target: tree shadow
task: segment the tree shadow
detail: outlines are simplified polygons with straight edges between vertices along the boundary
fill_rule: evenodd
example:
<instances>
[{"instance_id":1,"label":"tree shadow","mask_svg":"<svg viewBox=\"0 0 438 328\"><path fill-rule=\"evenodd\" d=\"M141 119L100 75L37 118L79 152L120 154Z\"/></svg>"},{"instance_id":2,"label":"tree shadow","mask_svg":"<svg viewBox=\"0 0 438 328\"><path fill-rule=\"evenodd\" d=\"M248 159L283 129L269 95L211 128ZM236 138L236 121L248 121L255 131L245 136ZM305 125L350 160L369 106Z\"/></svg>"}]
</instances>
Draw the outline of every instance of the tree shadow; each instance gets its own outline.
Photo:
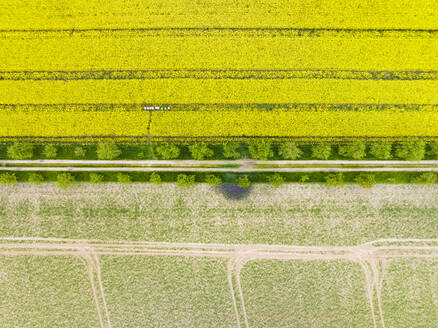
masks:
<instances>
[{"instance_id":1,"label":"tree shadow","mask_svg":"<svg viewBox=\"0 0 438 328\"><path fill-rule=\"evenodd\" d=\"M235 184L222 184L217 186L217 190L224 195L225 198L232 200L241 200L246 198L250 193L252 189L252 186L251 186L247 188L243 188Z\"/></svg>"}]
</instances>

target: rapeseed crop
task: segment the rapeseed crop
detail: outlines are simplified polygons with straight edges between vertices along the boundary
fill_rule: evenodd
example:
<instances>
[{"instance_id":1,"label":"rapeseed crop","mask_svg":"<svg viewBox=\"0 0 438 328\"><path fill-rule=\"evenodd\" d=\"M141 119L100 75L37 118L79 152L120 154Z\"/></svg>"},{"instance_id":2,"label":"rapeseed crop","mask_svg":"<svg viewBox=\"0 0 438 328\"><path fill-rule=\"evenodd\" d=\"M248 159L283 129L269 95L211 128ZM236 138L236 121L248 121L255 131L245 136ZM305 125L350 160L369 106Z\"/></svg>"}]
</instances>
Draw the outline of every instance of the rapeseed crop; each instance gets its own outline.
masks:
<instances>
[{"instance_id":1,"label":"rapeseed crop","mask_svg":"<svg viewBox=\"0 0 438 328\"><path fill-rule=\"evenodd\" d=\"M200 137L229 136L274 136L303 138L308 137L332 138L337 137L377 137L381 138L390 137L421 136L429 137L438 136L438 110L412 110L406 111L397 109L387 110L360 110L356 111L344 110L325 110L322 106L320 110L276 110L266 111L262 110L222 111L165 111L152 113L150 132L152 136L162 136L166 137L181 136L187 137L194 136Z\"/></svg>"},{"instance_id":2,"label":"rapeseed crop","mask_svg":"<svg viewBox=\"0 0 438 328\"><path fill-rule=\"evenodd\" d=\"M143 136L147 134L148 113L140 110L136 111L118 110L97 111L77 110L73 111L53 109L29 109L5 110L0 110L0 137L23 137L27 136L56 137L70 136L71 137L81 137L88 136L92 137L101 136Z\"/></svg>"},{"instance_id":3,"label":"rapeseed crop","mask_svg":"<svg viewBox=\"0 0 438 328\"><path fill-rule=\"evenodd\" d=\"M314 79L289 79L277 80L257 79L233 80L221 79L146 79L142 80L90 80L56 81L0 81L0 104L140 104L179 104L294 104L438 104L438 81L431 80L405 81Z\"/></svg>"},{"instance_id":4,"label":"rapeseed crop","mask_svg":"<svg viewBox=\"0 0 438 328\"><path fill-rule=\"evenodd\" d=\"M438 69L438 32L364 31L333 31L265 30L185 30L127 30L108 31L104 30L77 32L70 31L58 32L0 32L0 71L83 71L106 70L174 70L178 69L219 70L347 70L428 71Z\"/></svg>"},{"instance_id":5,"label":"rapeseed crop","mask_svg":"<svg viewBox=\"0 0 438 328\"><path fill-rule=\"evenodd\" d=\"M115 28L199 27L197 28L216 27L305 28L374 29L438 29L438 3L433 0L343 0L338 1L326 0L203 0L196 1L188 0L169 1L155 0L125 0L122 5L116 1L59 0L55 1L30 1L2 0L0 4L0 29L26 29L26 30L59 28L66 29Z\"/></svg>"}]
</instances>

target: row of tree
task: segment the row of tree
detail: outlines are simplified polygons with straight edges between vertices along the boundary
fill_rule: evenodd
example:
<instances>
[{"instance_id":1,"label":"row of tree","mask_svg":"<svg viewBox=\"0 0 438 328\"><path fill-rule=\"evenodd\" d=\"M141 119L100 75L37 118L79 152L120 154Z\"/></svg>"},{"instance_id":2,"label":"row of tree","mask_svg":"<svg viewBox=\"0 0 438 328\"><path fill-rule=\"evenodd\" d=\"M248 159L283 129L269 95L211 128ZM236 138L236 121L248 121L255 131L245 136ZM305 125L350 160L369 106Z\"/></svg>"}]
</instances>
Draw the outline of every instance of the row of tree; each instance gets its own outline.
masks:
<instances>
[{"instance_id":1,"label":"row of tree","mask_svg":"<svg viewBox=\"0 0 438 328\"><path fill-rule=\"evenodd\" d=\"M368 154L377 159L387 160L395 157L405 160L423 160L426 155L426 143L420 139L413 138L395 144L388 141L378 141L367 143L360 140L345 143L335 146L329 143L316 143L311 145L311 158L322 160L327 160L337 153L341 157L359 160L365 158ZM278 157L285 160L295 160L303 157L303 151L302 146L295 142L284 142L276 145ZM269 142L263 141L248 145L249 156L254 159L265 160L274 158L274 145ZM11 159L21 160L34 158L34 145L26 143L15 143L7 147L7 156ZM97 145L96 154L98 159L105 160L117 159L123 153L115 142L102 142ZM159 158L167 160L180 158L181 146L171 143L164 143L155 147L155 151ZM188 148L193 159L198 160L210 159L214 157L214 151L207 143L192 143ZM222 156L228 159L237 159L242 156L239 150L243 145L237 143L224 143L222 147ZM58 149L54 144L48 144L43 147L42 155L48 159L56 158ZM438 158L438 142L429 143L428 154L434 158ZM74 150L74 158L85 158L86 150L81 146L76 146Z\"/></svg>"},{"instance_id":2,"label":"row of tree","mask_svg":"<svg viewBox=\"0 0 438 328\"><path fill-rule=\"evenodd\" d=\"M370 188L376 184L376 178L374 174L361 173L354 178L354 182L365 188ZM57 185L61 188L66 189L76 184L75 177L69 173L59 173L57 176ZM430 172L419 175L413 178L411 182L416 183L429 185L437 183L437 174ZM191 174L178 174L176 182L179 187L188 187L196 184L195 175ZM343 172L334 174L327 174L325 178L326 183L331 186L344 186L345 184ZM285 179L279 172L272 175L268 175L266 181L277 188L286 183ZM17 183L17 176L13 173L0 173L0 184L13 184ZM205 178L204 182L212 186L220 185L223 182L221 177L213 174L208 174ZM99 184L104 182L104 175L96 173L89 173L89 182L95 184ZM243 188L248 188L252 183L247 175L237 177L237 185ZM36 184L41 184L45 179L41 174L35 173L31 173L28 178L28 182ZM128 184L132 182L130 174L125 173L117 173L117 183ZM157 185L163 183L159 173L153 172L150 177L149 182ZM309 180L309 175L303 175L299 182L304 183Z\"/></svg>"}]
</instances>

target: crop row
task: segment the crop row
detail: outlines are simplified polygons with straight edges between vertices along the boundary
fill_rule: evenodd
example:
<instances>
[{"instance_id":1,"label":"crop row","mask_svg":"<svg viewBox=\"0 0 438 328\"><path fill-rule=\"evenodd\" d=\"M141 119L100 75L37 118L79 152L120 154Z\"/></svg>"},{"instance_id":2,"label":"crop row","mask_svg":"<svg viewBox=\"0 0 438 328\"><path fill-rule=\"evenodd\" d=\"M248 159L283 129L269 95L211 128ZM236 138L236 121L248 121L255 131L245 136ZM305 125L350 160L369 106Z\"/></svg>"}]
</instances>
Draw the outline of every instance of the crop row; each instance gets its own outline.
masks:
<instances>
[{"instance_id":1,"label":"crop row","mask_svg":"<svg viewBox=\"0 0 438 328\"><path fill-rule=\"evenodd\" d=\"M0 72L0 80L75 80L92 79L96 80L105 79L112 79L116 80L129 79L173 79L177 78L202 79L294 79L298 78L311 79L343 79L366 80L438 80L438 71L427 71L423 72L417 71L356 71L334 70L142 70L120 71L108 71L102 70L100 71L24 71Z\"/></svg>"},{"instance_id":2,"label":"crop row","mask_svg":"<svg viewBox=\"0 0 438 328\"><path fill-rule=\"evenodd\" d=\"M198 103L211 104L240 104L259 103L280 104L294 103L355 104L438 104L438 81L427 80L411 81L404 81L312 79L252 80L200 79L151 79L147 80L84 80L62 81L0 81L0 103L7 104L124 104L132 103L141 104L148 103L163 104L167 103L188 104Z\"/></svg>"},{"instance_id":3,"label":"crop row","mask_svg":"<svg viewBox=\"0 0 438 328\"><path fill-rule=\"evenodd\" d=\"M316 110L297 110L291 109L281 110L255 110L201 111L146 111L142 110L70 111L63 111L55 109L0 110L0 137L101 137L105 136L156 137L283 137L301 138L312 137L322 138L343 137L389 137L393 138L411 136L438 137L438 110L403 110L395 108L391 110L328 110L323 108Z\"/></svg>"},{"instance_id":4,"label":"crop row","mask_svg":"<svg viewBox=\"0 0 438 328\"><path fill-rule=\"evenodd\" d=\"M180 136L190 137L195 136L255 136L310 137L391 137L414 136L438 136L438 111L405 111L401 110L365 111L326 110L312 111L290 110L280 110L264 111L251 110L249 111L211 111L207 112L191 111L187 112L179 111L171 111L153 112L149 133L153 136L163 136L167 137Z\"/></svg>"},{"instance_id":5,"label":"crop row","mask_svg":"<svg viewBox=\"0 0 438 328\"><path fill-rule=\"evenodd\" d=\"M303 32L298 30L286 31L269 30L259 31L255 30L247 31L216 30L210 31L170 30L168 31L101 31L73 32L0 32L0 71L80 71L113 70L337 70L374 71L426 71L435 70L438 66L438 33L420 32L343 32L329 31Z\"/></svg>"},{"instance_id":6,"label":"crop row","mask_svg":"<svg viewBox=\"0 0 438 328\"><path fill-rule=\"evenodd\" d=\"M372 29L438 29L438 6L435 0L357 0L353 2L348 0L335 1L329 0L300 0L296 1L284 0L206 0L196 1L186 0L172 1L150 0L145 3L141 0L124 0L122 7L118 1L89 1L85 0L33 1L29 2L13 0L3 0L0 4L0 29L44 29L61 28L65 29L163 27L286 27L313 28L340 28L353 29L357 28Z\"/></svg>"},{"instance_id":7,"label":"crop row","mask_svg":"<svg viewBox=\"0 0 438 328\"><path fill-rule=\"evenodd\" d=\"M210 104L173 104L165 103L159 104L155 103L149 104L138 104L131 103L127 104L58 104L54 105L42 104L29 104L25 105L9 104L10 105L0 104L0 111L5 110L25 111L52 110L69 112L70 111L129 111L131 110L136 111L150 107L154 107L164 108L168 107L172 111L211 111L260 110L270 111L271 110L303 110L307 111L328 110L368 111L371 110L401 110L406 111L410 110L431 111L438 111L438 104L432 105L425 105L413 104L409 105L403 104L396 105L384 104L288 104L271 104L267 103L253 104L226 104L222 103Z\"/></svg>"},{"instance_id":8,"label":"crop row","mask_svg":"<svg viewBox=\"0 0 438 328\"><path fill-rule=\"evenodd\" d=\"M70 136L74 137L93 136L146 136L149 118L149 114L145 111L119 110L96 111L70 110L68 111L55 109L37 110L27 109L29 110L0 110L0 136L4 137L17 136L32 136L55 137Z\"/></svg>"}]
</instances>

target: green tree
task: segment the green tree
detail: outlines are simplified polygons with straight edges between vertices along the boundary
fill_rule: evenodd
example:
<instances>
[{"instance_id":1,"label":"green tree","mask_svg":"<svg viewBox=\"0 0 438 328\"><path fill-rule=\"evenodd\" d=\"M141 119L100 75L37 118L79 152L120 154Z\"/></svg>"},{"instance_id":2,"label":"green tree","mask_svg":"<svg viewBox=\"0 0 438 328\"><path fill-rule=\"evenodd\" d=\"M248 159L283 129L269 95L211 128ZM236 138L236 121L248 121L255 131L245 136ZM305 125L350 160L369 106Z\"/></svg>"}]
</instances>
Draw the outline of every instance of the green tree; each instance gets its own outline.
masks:
<instances>
[{"instance_id":1,"label":"green tree","mask_svg":"<svg viewBox=\"0 0 438 328\"><path fill-rule=\"evenodd\" d=\"M97 147L97 156L99 160L111 160L116 158L120 156L121 155L121 151L118 147L114 142L100 142Z\"/></svg>"},{"instance_id":2,"label":"green tree","mask_svg":"<svg viewBox=\"0 0 438 328\"><path fill-rule=\"evenodd\" d=\"M251 183L247 175L243 176L238 177L237 184L239 186L242 188L248 188L251 184Z\"/></svg>"},{"instance_id":3,"label":"green tree","mask_svg":"<svg viewBox=\"0 0 438 328\"><path fill-rule=\"evenodd\" d=\"M16 160L20 160L31 159L33 156L33 146L32 144L24 143L15 143L7 147L7 154L10 159Z\"/></svg>"},{"instance_id":4,"label":"green tree","mask_svg":"<svg viewBox=\"0 0 438 328\"><path fill-rule=\"evenodd\" d=\"M117 175L117 180L118 182L123 184L127 184L131 183L131 178L129 174L119 173Z\"/></svg>"},{"instance_id":5,"label":"green tree","mask_svg":"<svg viewBox=\"0 0 438 328\"><path fill-rule=\"evenodd\" d=\"M163 160L167 160L174 159L178 158L180 155L180 149L177 145L170 143L165 143L156 147L156 151Z\"/></svg>"},{"instance_id":6,"label":"green tree","mask_svg":"<svg viewBox=\"0 0 438 328\"><path fill-rule=\"evenodd\" d=\"M271 143L267 141L263 141L255 143L249 145L249 151L250 155L253 159L262 160L268 160L268 159L273 157L274 154L271 145Z\"/></svg>"},{"instance_id":7,"label":"green tree","mask_svg":"<svg viewBox=\"0 0 438 328\"><path fill-rule=\"evenodd\" d=\"M222 181L221 177L217 176L213 174L208 174L205 179L206 183L212 186L214 186L218 185L222 183Z\"/></svg>"},{"instance_id":8,"label":"green tree","mask_svg":"<svg viewBox=\"0 0 438 328\"><path fill-rule=\"evenodd\" d=\"M213 150L209 148L207 144L203 143L195 143L191 145L190 144L189 149L190 151L193 159L198 160L204 160L205 158L209 158L213 156L214 154Z\"/></svg>"},{"instance_id":9,"label":"green tree","mask_svg":"<svg viewBox=\"0 0 438 328\"><path fill-rule=\"evenodd\" d=\"M44 146L44 149L42 153L46 159L52 159L56 158L57 154L57 148L56 146L52 144L49 144Z\"/></svg>"},{"instance_id":10,"label":"green tree","mask_svg":"<svg viewBox=\"0 0 438 328\"><path fill-rule=\"evenodd\" d=\"M267 180L274 188L278 188L279 187L283 184L284 184L284 180L282 176L280 174L276 173L273 175L271 175L267 176Z\"/></svg>"},{"instance_id":11,"label":"green tree","mask_svg":"<svg viewBox=\"0 0 438 328\"><path fill-rule=\"evenodd\" d=\"M155 185L161 184L161 177L158 173L154 172L153 171L150 177L150 183L157 184Z\"/></svg>"},{"instance_id":12,"label":"green tree","mask_svg":"<svg viewBox=\"0 0 438 328\"><path fill-rule=\"evenodd\" d=\"M302 177L301 175L300 182L300 183L304 183L308 181L309 179L310 181L310 177L307 175L303 175Z\"/></svg>"},{"instance_id":13,"label":"green tree","mask_svg":"<svg viewBox=\"0 0 438 328\"><path fill-rule=\"evenodd\" d=\"M102 174L92 173L91 172L89 176L90 180L90 183L95 184L103 183L104 178Z\"/></svg>"},{"instance_id":14,"label":"green tree","mask_svg":"<svg viewBox=\"0 0 438 328\"><path fill-rule=\"evenodd\" d=\"M414 161L419 161L423 159L425 155L425 143L424 141L420 139L412 138L413 139L408 139L408 140L397 145L396 149L396 153L397 157L398 157L405 160Z\"/></svg>"},{"instance_id":15,"label":"green tree","mask_svg":"<svg viewBox=\"0 0 438 328\"><path fill-rule=\"evenodd\" d=\"M28 182L31 183L37 184L37 185L42 183L44 181L44 177L40 174L35 173L31 173L28 178Z\"/></svg>"},{"instance_id":16,"label":"green tree","mask_svg":"<svg viewBox=\"0 0 438 328\"><path fill-rule=\"evenodd\" d=\"M0 176L0 184L11 184L11 185L16 183L17 181L16 175L13 173L1 173Z\"/></svg>"},{"instance_id":17,"label":"green tree","mask_svg":"<svg viewBox=\"0 0 438 328\"><path fill-rule=\"evenodd\" d=\"M326 183L330 186L337 186L341 187L344 186L344 178L342 173L338 173L334 174L328 174L326 177Z\"/></svg>"},{"instance_id":18,"label":"green tree","mask_svg":"<svg viewBox=\"0 0 438 328\"><path fill-rule=\"evenodd\" d=\"M359 175L355 177L355 182L364 188L370 188L374 186L376 184L375 175L371 174L359 174Z\"/></svg>"},{"instance_id":19,"label":"green tree","mask_svg":"<svg viewBox=\"0 0 438 328\"><path fill-rule=\"evenodd\" d=\"M429 186L432 184L436 184L437 182L437 178L436 174L429 172L428 173L424 173L413 179L414 184L415 183L424 184Z\"/></svg>"},{"instance_id":20,"label":"green tree","mask_svg":"<svg viewBox=\"0 0 438 328\"><path fill-rule=\"evenodd\" d=\"M195 177L194 175L178 174L177 178L177 182L178 186L183 187L189 187L195 184Z\"/></svg>"},{"instance_id":21,"label":"green tree","mask_svg":"<svg viewBox=\"0 0 438 328\"><path fill-rule=\"evenodd\" d=\"M332 150L330 144L323 143L319 143L312 146L312 157L318 159L323 160L327 160L331 155Z\"/></svg>"},{"instance_id":22,"label":"green tree","mask_svg":"<svg viewBox=\"0 0 438 328\"><path fill-rule=\"evenodd\" d=\"M385 141L381 142L372 142L370 145L370 149L369 151L371 155L378 159L386 160L391 159L392 155L391 153L392 151L392 143L388 141Z\"/></svg>"},{"instance_id":23,"label":"green tree","mask_svg":"<svg viewBox=\"0 0 438 328\"><path fill-rule=\"evenodd\" d=\"M344 157L351 158L355 160L363 159L366 155L366 146L364 142L359 140L356 140L345 144L339 145L338 151L339 155Z\"/></svg>"},{"instance_id":24,"label":"green tree","mask_svg":"<svg viewBox=\"0 0 438 328\"><path fill-rule=\"evenodd\" d=\"M287 160L293 160L297 159L301 157L303 152L302 151L295 142L284 142L280 144L278 148L278 152L281 158Z\"/></svg>"},{"instance_id":25,"label":"green tree","mask_svg":"<svg viewBox=\"0 0 438 328\"><path fill-rule=\"evenodd\" d=\"M65 189L66 189L72 186L76 183L75 180L74 176L69 173L61 173L57 175L57 184L60 188Z\"/></svg>"},{"instance_id":26,"label":"green tree","mask_svg":"<svg viewBox=\"0 0 438 328\"><path fill-rule=\"evenodd\" d=\"M428 155L430 156L434 159L438 159L438 142L432 142L429 144L429 148Z\"/></svg>"},{"instance_id":27,"label":"green tree","mask_svg":"<svg viewBox=\"0 0 438 328\"><path fill-rule=\"evenodd\" d=\"M236 150L238 149L240 145L237 143L226 143L224 144L223 145L223 154L225 158L232 159L236 159L240 157L240 155L238 151Z\"/></svg>"},{"instance_id":28,"label":"green tree","mask_svg":"<svg viewBox=\"0 0 438 328\"><path fill-rule=\"evenodd\" d=\"M80 146L76 146L74 149L74 156L77 158L85 158L86 154L86 152L84 148Z\"/></svg>"}]
</instances>

